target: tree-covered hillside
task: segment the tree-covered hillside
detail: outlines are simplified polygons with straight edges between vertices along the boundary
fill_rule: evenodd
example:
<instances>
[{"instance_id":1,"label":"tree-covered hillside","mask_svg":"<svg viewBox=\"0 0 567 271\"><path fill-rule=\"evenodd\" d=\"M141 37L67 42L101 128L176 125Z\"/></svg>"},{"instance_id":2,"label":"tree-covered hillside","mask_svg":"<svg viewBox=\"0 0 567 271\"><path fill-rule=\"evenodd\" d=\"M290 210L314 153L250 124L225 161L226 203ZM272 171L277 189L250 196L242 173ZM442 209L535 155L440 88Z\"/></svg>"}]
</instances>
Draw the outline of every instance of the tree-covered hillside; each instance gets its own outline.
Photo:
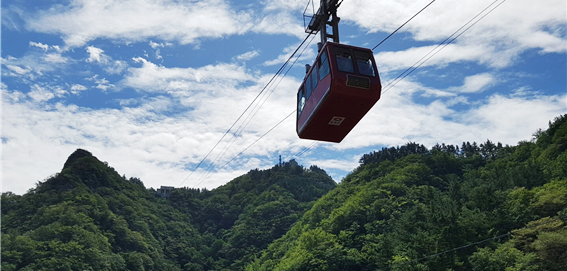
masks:
<instances>
[{"instance_id":1,"label":"tree-covered hillside","mask_svg":"<svg viewBox=\"0 0 567 271\"><path fill-rule=\"evenodd\" d=\"M211 191L195 189L178 189L173 191L169 199L172 205L183 213L190 215L202 235L217 239L218 249L216 270L223 268L231 270L243 270L245 264L253 259L274 240L283 236L302 215L306 211L311 208L314 202L336 186L335 182L327 175L325 171L315 166L305 169L293 160L266 170L252 170L247 174L239 177L226 184Z\"/></svg>"},{"instance_id":2,"label":"tree-covered hillside","mask_svg":"<svg viewBox=\"0 0 567 271\"><path fill-rule=\"evenodd\" d=\"M254 170L217 189L210 191L183 189L174 190L170 199L162 199L155 195L155 191L146 189L139 179L122 177L113 169L87 151L79 149L68 158L62 171L42 182L22 196L7 192L2 194L2 270L216 270L241 270L247 259L251 259L271 242L285 234L294 222L317 200L336 185L325 172L315 167L307 169L297 165L294 161L264 171Z\"/></svg>"},{"instance_id":3,"label":"tree-covered hillside","mask_svg":"<svg viewBox=\"0 0 567 271\"><path fill-rule=\"evenodd\" d=\"M461 146L437 145L431 149L412 143L396 148L387 148L362 156L359 167L344 179L342 183L318 201L285 236L275 241L261 256L247 266L246 270L551 270L567 270L567 115L556 118L547 131L537 131L532 141L521 142L516 146L504 146L488 141L480 145L465 143Z\"/></svg>"}]
</instances>

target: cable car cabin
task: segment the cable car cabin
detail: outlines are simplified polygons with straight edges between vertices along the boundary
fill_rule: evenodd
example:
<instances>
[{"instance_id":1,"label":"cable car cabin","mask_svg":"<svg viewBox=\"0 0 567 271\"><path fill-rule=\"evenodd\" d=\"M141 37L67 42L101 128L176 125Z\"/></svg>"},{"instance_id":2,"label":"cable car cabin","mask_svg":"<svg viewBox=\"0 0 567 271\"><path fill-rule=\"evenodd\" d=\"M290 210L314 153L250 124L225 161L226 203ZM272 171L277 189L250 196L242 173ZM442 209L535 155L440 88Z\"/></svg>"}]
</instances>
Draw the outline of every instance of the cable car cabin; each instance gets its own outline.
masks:
<instances>
[{"instance_id":1,"label":"cable car cabin","mask_svg":"<svg viewBox=\"0 0 567 271\"><path fill-rule=\"evenodd\" d=\"M308 71L304 80L298 91L297 114L297 133L300 138L340 143L355 126L380 98L381 92L381 84L372 51L368 49L330 42L326 42L313 65Z\"/></svg>"}]
</instances>

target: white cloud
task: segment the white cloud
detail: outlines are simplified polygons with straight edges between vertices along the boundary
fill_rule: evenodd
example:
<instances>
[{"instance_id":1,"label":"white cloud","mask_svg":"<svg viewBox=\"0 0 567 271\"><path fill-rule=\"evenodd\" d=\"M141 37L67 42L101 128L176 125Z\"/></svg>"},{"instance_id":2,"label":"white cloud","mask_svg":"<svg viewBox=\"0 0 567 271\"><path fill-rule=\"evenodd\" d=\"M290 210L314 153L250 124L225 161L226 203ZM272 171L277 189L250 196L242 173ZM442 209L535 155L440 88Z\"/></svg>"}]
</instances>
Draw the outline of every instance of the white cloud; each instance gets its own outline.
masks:
<instances>
[{"instance_id":1,"label":"white cloud","mask_svg":"<svg viewBox=\"0 0 567 271\"><path fill-rule=\"evenodd\" d=\"M53 93L45 88L36 84L31 86L31 90L27 95L37 102L44 102L54 98L55 96Z\"/></svg>"},{"instance_id":2,"label":"white cloud","mask_svg":"<svg viewBox=\"0 0 567 271\"><path fill-rule=\"evenodd\" d=\"M98 74L92 77L88 78L86 78L86 80L94 82L96 84L95 88L100 89L103 91L105 91L109 89L114 88L115 86L114 84L110 84L108 80L104 78L99 78Z\"/></svg>"},{"instance_id":3,"label":"white cloud","mask_svg":"<svg viewBox=\"0 0 567 271\"><path fill-rule=\"evenodd\" d=\"M114 74L118 74L123 72L128 66L128 65L125 61L117 60L112 60L112 61L108 63L108 64L104 69L107 73Z\"/></svg>"},{"instance_id":4,"label":"white cloud","mask_svg":"<svg viewBox=\"0 0 567 271\"><path fill-rule=\"evenodd\" d=\"M565 29L566 3L561 0L552 0L544 5L535 5L529 0L505 2L462 35L456 41L426 63L427 66L451 63L459 61L472 61L492 67L505 67L511 65L521 53L529 49L535 49L545 53L567 51L567 41L564 33ZM434 3L411 21L400 31L409 33L414 40L437 43L449 36L491 3L493 0L471 1L464 1L452 0ZM371 33L380 31L388 33L394 30L428 3L428 0L416 1L405 0L399 1L384 1L355 0L344 2L340 9L340 17L367 29ZM381 52L376 55L386 65L385 70L408 68L419 58L432 49L435 45L426 45L397 52Z\"/></svg>"},{"instance_id":5,"label":"white cloud","mask_svg":"<svg viewBox=\"0 0 567 271\"><path fill-rule=\"evenodd\" d=\"M491 86L495 84L495 78L491 74L487 73L482 73L474 75L465 77L463 86L459 87L454 87L449 90L465 93L475 93L484 91L486 88Z\"/></svg>"},{"instance_id":6,"label":"white cloud","mask_svg":"<svg viewBox=\"0 0 567 271\"><path fill-rule=\"evenodd\" d=\"M163 47L163 44L152 42L154 41L150 41L149 45L153 48L155 49L159 47Z\"/></svg>"},{"instance_id":7,"label":"white cloud","mask_svg":"<svg viewBox=\"0 0 567 271\"><path fill-rule=\"evenodd\" d=\"M263 1L265 11L281 11L283 10L291 12L303 11L305 8L307 3L303 0L271 0L267 1ZM318 2L316 1L310 1L311 3L315 2L314 7L315 11L317 10L318 6ZM309 7L311 8L311 4Z\"/></svg>"},{"instance_id":8,"label":"white cloud","mask_svg":"<svg viewBox=\"0 0 567 271\"><path fill-rule=\"evenodd\" d=\"M300 1L265 1L262 11L250 9L238 11L226 0L210 0L186 2L181 2L172 0L162 1L154 1L148 0L104 1L74 0L68 5L55 5L50 8L37 13L24 15L16 12L12 7L14 14L20 14L21 18L26 21L26 26L29 30L44 33L61 35L68 47L79 47L98 38L110 39L128 43L138 42L153 38L169 42L177 42L181 44L199 44L201 39L220 38L230 35L239 35L249 32L292 35L299 37L305 36L298 12L304 4ZM152 42L151 46L159 46L159 43Z\"/></svg>"},{"instance_id":9,"label":"white cloud","mask_svg":"<svg viewBox=\"0 0 567 271\"><path fill-rule=\"evenodd\" d=\"M276 59L265 61L264 64L266 66L270 66L277 65L285 63L298 47L300 43L288 46L283 50L284 53L279 55ZM295 54L293 60L299 56L298 62L307 61L312 63L317 55L315 45L307 47L303 52L304 47L300 50ZM308 46L307 43L302 46Z\"/></svg>"},{"instance_id":10,"label":"white cloud","mask_svg":"<svg viewBox=\"0 0 567 271\"><path fill-rule=\"evenodd\" d=\"M109 62L108 58L110 58L104 54L104 50L101 49L93 46L88 46L86 49L86 50L89 54L89 58L85 61L89 62L93 62L105 64Z\"/></svg>"},{"instance_id":11,"label":"white cloud","mask_svg":"<svg viewBox=\"0 0 567 271\"><path fill-rule=\"evenodd\" d=\"M153 49L160 48L160 47L163 48L167 46L173 46L173 44L169 42L163 43L158 43L151 41L150 40L149 44Z\"/></svg>"},{"instance_id":12,"label":"white cloud","mask_svg":"<svg viewBox=\"0 0 567 271\"><path fill-rule=\"evenodd\" d=\"M39 48L45 51L46 52L51 49L52 50L54 50L58 52L62 52L65 50L63 50L57 45L52 45L44 44L40 42L36 42L30 41L29 44L30 46Z\"/></svg>"},{"instance_id":13,"label":"white cloud","mask_svg":"<svg viewBox=\"0 0 567 271\"><path fill-rule=\"evenodd\" d=\"M3 7L1 11L1 22L3 27L6 27L6 29L14 31L18 31L18 32L23 30L22 24L24 23L22 21L24 17L25 19L24 11L22 8L15 6L8 7L10 8Z\"/></svg>"},{"instance_id":14,"label":"white cloud","mask_svg":"<svg viewBox=\"0 0 567 271\"><path fill-rule=\"evenodd\" d=\"M13 76L25 78L31 80L35 80L44 77L45 73L52 72L64 68L70 61L66 58L58 54L35 52L25 54L22 58L17 58L9 56L1 59L1 64L7 67L13 73L5 73L3 68L2 71L2 76Z\"/></svg>"},{"instance_id":15,"label":"white cloud","mask_svg":"<svg viewBox=\"0 0 567 271\"><path fill-rule=\"evenodd\" d=\"M107 73L113 74L117 74L121 73L125 69L126 69L128 65L125 61L117 60L113 60L110 56L106 55L102 49L92 46L88 46L85 50L89 53L89 57L86 61L90 63L96 63L102 66Z\"/></svg>"},{"instance_id":16,"label":"white cloud","mask_svg":"<svg viewBox=\"0 0 567 271\"><path fill-rule=\"evenodd\" d=\"M34 42L30 41L29 44L31 46L37 47L43 49L45 51L46 51L50 48L49 47L47 44L43 44L38 42Z\"/></svg>"},{"instance_id":17,"label":"white cloud","mask_svg":"<svg viewBox=\"0 0 567 271\"><path fill-rule=\"evenodd\" d=\"M304 38L308 35L304 33L304 29L301 23L298 19L298 14L290 14L284 11L282 12L278 12L263 14L263 16L255 20L252 24L251 31L259 33L278 34L284 34L291 35L295 36L299 38Z\"/></svg>"},{"instance_id":18,"label":"white cloud","mask_svg":"<svg viewBox=\"0 0 567 271\"><path fill-rule=\"evenodd\" d=\"M332 170L337 169L343 171L351 171L355 169L359 164L358 161L360 157L358 155L357 157L353 157L350 161L345 159L319 159L309 160L309 164L318 166L319 167L326 170Z\"/></svg>"},{"instance_id":19,"label":"white cloud","mask_svg":"<svg viewBox=\"0 0 567 271\"><path fill-rule=\"evenodd\" d=\"M193 43L200 38L217 38L227 35L243 33L249 27L250 17L247 13L235 13L226 1L218 0L210 0L194 2L162 1L135 1L131 0L114 2L102 1L75 0L68 6L58 5L43 11L32 17L26 18L27 26L30 30L46 33L62 35L67 45L72 47L81 46L88 42L98 38L114 39L130 42L136 42L151 38L156 38L169 41L177 41L183 44Z\"/></svg>"},{"instance_id":20,"label":"white cloud","mask_svg":"<svg viewBox=\"0 0 567 271\"><path fill-rule=\"evenodd\" d=\"M151 41L150 40L149 45L154 49L156 49L155 54L155 58L158 59L163 59L163 57L159 48L163 48L167 46L172 46L173 44L168 42L166 43L158 43Z\"/></svg>"},{"instance_id":21,"label":"white cloud","mask_svg":"<svg viewBox=\"0 0 567 271\"><path fill-rule=\"evenodd\" d=\"M471 126L471 130L479 131L477 137L483 136L489 139L505 139L509 141L504 143L514 144L521 140L528 140L530 135L540 128L547 129L547 122L552 120L556 117L567 112L567 95L547 96L536 96L532 98L518 97L508 97L500 95L494 95L489 98L487 102L472 110L466 114L461 114L460 120Z\"/></svg>"},{"instance_id":22,"label":"white cloud","mask_svg":"<svg viewBox=\"0 0 567 271\"><path fill-rule=\"evenodd\" d=\"M79 84L75 84L73 85L72 85L70 89L71 89L71 93L76 94L81 93L79 92L84 91L88 89L84 86Z\"/></svg>"},{"instance_id":23,"label":"white cloud","mask_svg":"<svg viewBox=\"0 0 567 271\"><path fill-rule=\"evenodd\" d=\"M26 94L23 93L19 91L9 91L7 86L4 82L0 82L0 88L2 92L1 99L2 97L2 103L3 105L4 101L12 103L17 103L26 99Z\"/></svg>"},{"instance_id":24,"label":"white cloud","mask_svg":"<svg viewBox=\"0 0 567 271\"><path fill-rule=\"evenodd\" d=\"M250 51L240 55L236 56L236 60L241 61L247 61L252 59L258 56L259 54L258 50L253 50L255 51Z\"/></svg>"},{"instance_id":25,"label":"white cloud","mask_svg":"<svg viewBox=\"0 0 567 271\"><path fill-rule=\"evenodd\" d=\"M68 61L68 59L64 57L59 54L47 54L44 59L46 62L53 63L67 63Z\"/></svg>"},{"instance_id":26,"label":"white cloud","mask_svg":"<svg viewBox=\"0 0 567 271\"><path fill-rule=\"evenodd\" d=\"M23 68L19 66L11 65L6 65L7 68L12 71L18 74L23 75L29 73L30 71L29 69Z\"/></svg>"},{"instance_id":27,"label":"white cloud","mask_svg":"<svg viewBox=\"0 0 567 271\"><path fill-rule=\"evenodd\" d=\"M233 64L228 64L208 65L199 69L191 68L168 68L163 66L157 65L142 58L133 58L135 62L142 63L142 67L138 68L132 67L128 69L129 74L124 79L121 83L125 86L134 88L141 91L154 92L166 92L182 94L187 91L206 91L220 95L227 92L240 82L244 82L253 78L250 75L246 74L246 70L241 66ZM220 92L221 88L224 91Z\"/></svg>"},{"instance_id":28,"label":"white cloud","mask_svg":"<svg viewBox=\"0 0 567 271\"><path fill-rule=\"evenodd\" d=\"M442 46L434 45L417 47L413 47L405 50L380 52L374 56L378 67L381 72L388 72L406 69L411 67L415 68L432 67L445 67L450 64L462 62L471 62L481 64L493 68L503 68L512 64L519 52L519 48L512 48L499 51L495 48L488 45L484 46L478 45L469 46L469 45L448 44Z\"/></svg>"}]
</instances>

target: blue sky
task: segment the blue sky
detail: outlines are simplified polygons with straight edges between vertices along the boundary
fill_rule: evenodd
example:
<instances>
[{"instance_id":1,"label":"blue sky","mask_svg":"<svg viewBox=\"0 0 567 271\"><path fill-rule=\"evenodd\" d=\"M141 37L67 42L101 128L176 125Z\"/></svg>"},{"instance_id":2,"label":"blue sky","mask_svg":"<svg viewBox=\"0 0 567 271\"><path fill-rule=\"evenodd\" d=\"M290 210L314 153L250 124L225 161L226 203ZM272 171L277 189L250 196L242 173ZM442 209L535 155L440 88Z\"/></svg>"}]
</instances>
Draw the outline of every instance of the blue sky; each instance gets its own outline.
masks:
<instances>
[{"instance_id":1,"label":"blue sky","mask_svg":"<svg viewBox=\"0 0 567 271\"><path fill-rule=\"evenodd\" d=\"M248 111L244 111L306 36L301 16L308 0L238 1L211 0L199 1L92 1L88 0L56 1L1 1L2 190L22 194L47 177L60 171L66 158L77 148L86 149L128 177L138 177L149 187L157 188L162 185L215 188L254 168L268 168L277 163L279 155L286 161L294 157L303 166L318 165L338 181L355 168L361 155L384 147L416 142L430 147L436 143L459 144L465 141L483 142L487 140L509 144L531 139L533 133L555 117L567 113L567 8L564 0L549 0L540 3L524 0L441 0L434 3L374 51L383 86L383 97L349 135L339 144L299 140L295 132L294 117L284 118L295 110L296 93L302 79L305 64L311 64L316 54L317 37L307 46L285 77L276 77ZM371 48L427 4L431 0L345 0L339 9L341 42ZM441 50L433 51L437 45L463 26L467 31ZM432 56L412 73L395 84L393 80L421 59ZM466 23L480 13L483 18L473 25ZM281 124L263 138L258 139L282 120ZM490 14L481 11L498 6ZM191 171L211 152L197 170ZM223 138L224 133L234 124L234 128ZM306 146L310 149L298 156Z\"/></svg>"}]
</instances>

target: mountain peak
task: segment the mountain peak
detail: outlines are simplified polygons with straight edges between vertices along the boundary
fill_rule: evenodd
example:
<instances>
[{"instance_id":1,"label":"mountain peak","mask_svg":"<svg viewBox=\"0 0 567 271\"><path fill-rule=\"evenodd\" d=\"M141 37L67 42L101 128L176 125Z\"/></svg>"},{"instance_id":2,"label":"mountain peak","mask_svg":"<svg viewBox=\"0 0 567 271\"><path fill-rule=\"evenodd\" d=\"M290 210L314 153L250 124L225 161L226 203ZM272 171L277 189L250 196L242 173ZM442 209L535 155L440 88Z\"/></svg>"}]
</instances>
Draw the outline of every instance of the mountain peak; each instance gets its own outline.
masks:
<instances>
[{"instance_id":1,"label":"mountain peak","mask_svg":"<svg viewBox=\"0 0 567 271\"><path fill-rule=\"evenodd\" d=\"M68 168L77 160L84 157L91 157L93 156L92 153L86 150L80 148L78 149L70 155L64 165L63 169Z\"/></svg>"}]
</instances>

